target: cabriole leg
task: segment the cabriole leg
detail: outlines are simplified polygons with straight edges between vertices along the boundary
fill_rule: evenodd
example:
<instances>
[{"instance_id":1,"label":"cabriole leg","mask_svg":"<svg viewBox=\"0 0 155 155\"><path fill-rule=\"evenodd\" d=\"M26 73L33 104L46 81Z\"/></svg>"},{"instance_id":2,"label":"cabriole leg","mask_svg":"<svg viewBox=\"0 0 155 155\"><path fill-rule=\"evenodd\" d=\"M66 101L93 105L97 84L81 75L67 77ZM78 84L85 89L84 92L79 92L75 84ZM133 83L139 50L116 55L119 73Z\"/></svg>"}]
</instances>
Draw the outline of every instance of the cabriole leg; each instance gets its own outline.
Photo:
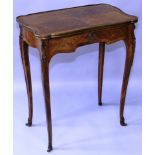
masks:
<instances>
[{"instance_id":1,"label":"cabriole leg","mask_svg":"<svg viewBox=\"0 0 155 155\"><path fill-rule=\"evenodd\" d=\"M48 139L48 148L47 152L50 152L52 149L52 124L51 113L50 98L50 94L49 79L49 63L48 58L46 54L47 52L48 54L48 47L45 42L44 44L43 42L41 49L41 62L42 78L43 89L44 95L45 104L46 116L47 123Z\"/></svg>"},{"instance_id":2,"label":"cabriole leg","mask_svg":"<svg viewBox=\"0 0 155 155\"><path fill-rule=\"evenodd\" d=\"M22 61L24 72L26 84L28 99L28 112L29 114L28 119L28 123L25 124L30 127L32 124L33 110L33 106L32 91L31 76L30 70L29 57L28 49L28 45L23 39L21 34L20 37L20 49Z\"/></svg>"},{"instance_id":3,"label":"cabriole leg","mask_svg":"<svg viewBox=\"0 0 155 155\"><path fill-rule=\"evenodd\" d=\"M134 25L130 25L129 29L128 30L128 37L124 40L126 47L126 55L125 66L123 80L122 88L121 92L120 107L120 124L123 126L127 126L126 122L125 124L124 112L124 108L126 95L127 89L130 73L131 67L133 63L135 48L135 44L134 29Z\"/></svg>"},{"instance_id":4,"label":"cabriole leg","mask_svg":"<svg viewBox=\"0 0 155 155\"><path fill-rule=\"evenodd\" d=\"M103 74L104 61L105 49L105 43L101 42L99 44L99 56L98 71L98 105L101 106L102 104L102 88Z\"/></svg>"}]
</instances>

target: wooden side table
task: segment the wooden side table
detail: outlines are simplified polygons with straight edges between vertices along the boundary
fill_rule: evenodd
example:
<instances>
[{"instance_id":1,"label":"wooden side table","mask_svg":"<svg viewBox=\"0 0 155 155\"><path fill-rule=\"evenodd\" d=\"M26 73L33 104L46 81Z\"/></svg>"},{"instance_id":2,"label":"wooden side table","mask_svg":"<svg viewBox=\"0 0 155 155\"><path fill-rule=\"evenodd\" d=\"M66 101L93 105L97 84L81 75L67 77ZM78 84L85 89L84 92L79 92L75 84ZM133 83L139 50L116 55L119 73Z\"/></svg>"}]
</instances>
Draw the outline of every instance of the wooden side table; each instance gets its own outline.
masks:
<instances>
[{"instance_id":1,"label":"wooden side table","mask_svg":"<svg viewBox=\"0 0 155 155\"><path fill-rule=\"evenodd\" d=\"M43 12L26 15L17 17L17 21L20 27L20 48L25 77L27 89L29 108L29 113L27 127L32 125L33 110L32 89L30 67L29 62L28 47L30 46L38 49L40 53L41 67L42 79L45 102L46 114L47 119L48 139L48 152L52 150L52 133L51 110L50 99L49 76L49 63L51 59L55 54L60 53L66 53L75 51L77 47L84 45L95 43L99 42L99 53L98 76L98 104L102 106L102 90L103 68L104 62L105 44L110 44L117 41L123 40L126 46L126 57L124 74L121 94L120 105L120 123L122 126L126 126L124 115L124 107L126 94L130 71L133 62L135 46L135 38L134 34L135 24L139 19L135 16L128 15L119 9L113 6L106 4L99 4L95 5L90 5L71 8L52 11Z\"/></svg>"}]
</instances>

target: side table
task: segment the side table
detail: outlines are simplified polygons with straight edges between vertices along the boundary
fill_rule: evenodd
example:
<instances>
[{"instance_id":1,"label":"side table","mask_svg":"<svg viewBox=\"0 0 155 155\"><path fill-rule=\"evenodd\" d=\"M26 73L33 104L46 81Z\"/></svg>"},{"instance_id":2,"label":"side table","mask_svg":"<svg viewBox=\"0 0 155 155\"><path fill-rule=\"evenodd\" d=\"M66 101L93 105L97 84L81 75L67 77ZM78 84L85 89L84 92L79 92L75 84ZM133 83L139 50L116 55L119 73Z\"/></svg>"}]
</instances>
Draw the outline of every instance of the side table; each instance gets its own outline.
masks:
<instances>
[{"instance_id":1,"label":"side table","mask_svg":"<svg viewBox=\"0 0 155 155\"><path fill-rule=\"evenodd\" d=\"M135 48L135 36L134 34L135 24L138 20L137 16L132 16L125 13L119 9L115 7L108 4L99 4L95 5L90 5L77 7L58 10L43 12L36 13L17 17L17 22L19 23L20 31L20 48L22 61L25 75L25 79L27 88L29 112L27 127L32 125L33 110L32 89L30 67L29 60L28 47L30 46L38 49L40 54L41 68L42 80L45 102L46 116L47 120L48 138L48 152L52 151L52 127L51 110L50 99L49 76L49 63L51 59L55 54L60 53L67 53L75 51L77 47L81 46L95 43L99 43L99 53L98 76L98 104L102 106L102 90L103 68L104 62L105 44L109 44L113 43L117 41L123 40L126 46L126 56L124 74L122 88L121 92L120 107L120 123L122 126L126 126L124 115L124 107L127 88L131 67L133 63Z\"/></svg>"}]
</instances>

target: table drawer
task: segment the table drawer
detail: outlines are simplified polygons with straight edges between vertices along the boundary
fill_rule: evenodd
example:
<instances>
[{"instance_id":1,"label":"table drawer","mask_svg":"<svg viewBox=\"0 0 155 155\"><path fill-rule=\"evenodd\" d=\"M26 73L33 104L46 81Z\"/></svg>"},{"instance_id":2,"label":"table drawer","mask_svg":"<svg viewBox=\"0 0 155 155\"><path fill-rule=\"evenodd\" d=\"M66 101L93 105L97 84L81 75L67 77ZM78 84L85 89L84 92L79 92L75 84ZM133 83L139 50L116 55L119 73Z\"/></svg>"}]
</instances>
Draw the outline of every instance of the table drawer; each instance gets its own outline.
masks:
<instances>
[{"instance_id":1,"label":"table drawer","mask_svg":"<svg viewBox=\"0 0 155 155\"><path fill-rule=\"evenodd\" d=\"M50 50L54 52L69 52L73 51L78 47L84 45L100 42L106 42L104 43L108 44L124 39L126 35L127 31L127 27L121 26L120 26L113 28L114 27L108 28L107 28L89 31L84 33L74 35L66 37L53 39L50 40Z\"/></svg>"}]
</instances>

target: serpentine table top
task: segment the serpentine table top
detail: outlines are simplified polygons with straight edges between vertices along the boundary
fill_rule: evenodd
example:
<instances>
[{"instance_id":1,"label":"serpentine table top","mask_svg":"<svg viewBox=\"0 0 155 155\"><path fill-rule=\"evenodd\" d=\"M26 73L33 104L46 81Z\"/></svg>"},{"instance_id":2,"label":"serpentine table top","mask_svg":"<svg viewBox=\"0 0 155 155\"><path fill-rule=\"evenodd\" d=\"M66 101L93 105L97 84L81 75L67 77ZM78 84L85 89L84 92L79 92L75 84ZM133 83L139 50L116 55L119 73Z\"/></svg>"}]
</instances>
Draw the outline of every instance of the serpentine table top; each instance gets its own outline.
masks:
<instances>
[{"instance_id":1,"label":"serpentine table top","mask_svg":"<svg viewBox=\"0 0 155 155\"><path fill-rule=\"evenodd\" d=\"M108 4L99 4L97 5L92 5L77 7L65 9L51 11L35 13L24 16L19 16L17 19L18 23L26 28L27 28L34 33L36 37L43 38L51 38L60 37L63 35L74 34L83 31L101 28L118 24L133 22L133 23L137 21L137 17L135 16L128 15L119 9L115 7Z\"/></svg>"}]
</instances>

